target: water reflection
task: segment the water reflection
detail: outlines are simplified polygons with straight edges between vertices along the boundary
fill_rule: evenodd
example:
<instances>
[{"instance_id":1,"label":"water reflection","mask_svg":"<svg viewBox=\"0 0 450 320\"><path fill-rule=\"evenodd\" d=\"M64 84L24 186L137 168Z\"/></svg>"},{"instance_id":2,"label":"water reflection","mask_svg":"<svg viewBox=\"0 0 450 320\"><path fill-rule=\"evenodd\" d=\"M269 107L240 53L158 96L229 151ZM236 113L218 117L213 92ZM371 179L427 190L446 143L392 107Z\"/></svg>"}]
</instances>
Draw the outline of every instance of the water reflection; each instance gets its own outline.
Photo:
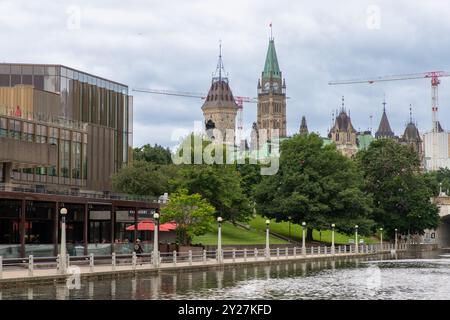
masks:
<instances>
[{"instance_id":1,"label":"water reflection","mask_svg":"<svg viewBox=\"0 0 450 320\"><path fill-rule=\"evenodd\" d=\"M295 262L276 261L270 265L245 266L203 270L196 272L163 272L157 275L139 274L132 277L108 280L82 281L80 289L69 290L64 284L32 286L28 288L18 287L1 289L0 299L168 299L326 299L450 299L450 256L444 252L413 254L401 254L356 258L345 258L334 260L299 261Z\"/></svg>"}]
</instances>

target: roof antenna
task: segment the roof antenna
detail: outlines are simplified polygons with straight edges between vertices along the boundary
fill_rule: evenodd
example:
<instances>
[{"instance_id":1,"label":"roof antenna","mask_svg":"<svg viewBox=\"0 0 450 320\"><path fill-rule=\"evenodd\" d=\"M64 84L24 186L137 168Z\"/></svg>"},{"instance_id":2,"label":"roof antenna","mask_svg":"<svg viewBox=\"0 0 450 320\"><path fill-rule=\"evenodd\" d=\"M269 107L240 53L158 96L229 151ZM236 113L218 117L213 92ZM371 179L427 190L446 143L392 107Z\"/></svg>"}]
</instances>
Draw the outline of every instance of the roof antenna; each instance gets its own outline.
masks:
<instances>
[{"instance_id":1,"label":"roof antenna","mask_svg":"<svg viewBox=\"0 0 450 320\"><path fill-rule=\"evenodd\" d=\"M386 96L384 92L384 99L382 105L383 103L383 112L385 112L386 100Z\"/></svg>"},{"instance_id":2,"label":"roof antenna","mask_svg":"<svg viewBox=\"0 0 450 320\"><path fill-rule=\"evenodd\" d=\"M409 108L410 114L410 123L412 123L412 107L411 103Z\"/></svg>"}]
</instances>

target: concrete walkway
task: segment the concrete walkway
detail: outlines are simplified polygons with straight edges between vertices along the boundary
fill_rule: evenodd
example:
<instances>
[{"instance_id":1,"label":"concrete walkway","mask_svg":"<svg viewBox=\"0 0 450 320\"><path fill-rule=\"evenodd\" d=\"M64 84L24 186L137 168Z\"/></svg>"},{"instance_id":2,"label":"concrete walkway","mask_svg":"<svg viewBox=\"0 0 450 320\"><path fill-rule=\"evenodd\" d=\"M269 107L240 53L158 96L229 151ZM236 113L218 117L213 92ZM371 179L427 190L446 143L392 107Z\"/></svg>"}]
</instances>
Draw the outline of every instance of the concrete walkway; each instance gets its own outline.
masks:
<instances>
[{"instance_id":1,"label":"concrete walkway","mask_svg":"<svg viewBox=\"0 0 450 320\"><path fill-rule=\"evenodd\" d=\"M303 255L301 254L272 256L269 260L262 256L255 256L250 254L245 258L241 257L233 259L231 258L224 259L221 264L215 259L208 259L200 261L181 261L176 263L170 262L161 263L159 267L155 268L152 264L146 263L140 265L139 262L134 266L129 264L113 266L109 264L97 265L92 267L84 265L80 266L73 265L68 268L67 274L61 274L55 269L46 269L36 268L31 271L25 268L21 269L16 268L11 270L5 269L0 273L0 287L13 285L21 283L37 283L53 281L61 282L65 281L69 278L73 278L78 275L82 278L93 278L122 276L139 273L157 273L162 271L197 270L205 268L225 267L249 264L251 265L260 264L268 264L286 261L305 261L317 259L329 259L345 257L356 257L372 255L392 252L389 250L370 252L360 253L337 253L333 255L331 253L323 254L311 254ZM406 251L403 249L397 251Z\"/></svg>"}]
</instances>

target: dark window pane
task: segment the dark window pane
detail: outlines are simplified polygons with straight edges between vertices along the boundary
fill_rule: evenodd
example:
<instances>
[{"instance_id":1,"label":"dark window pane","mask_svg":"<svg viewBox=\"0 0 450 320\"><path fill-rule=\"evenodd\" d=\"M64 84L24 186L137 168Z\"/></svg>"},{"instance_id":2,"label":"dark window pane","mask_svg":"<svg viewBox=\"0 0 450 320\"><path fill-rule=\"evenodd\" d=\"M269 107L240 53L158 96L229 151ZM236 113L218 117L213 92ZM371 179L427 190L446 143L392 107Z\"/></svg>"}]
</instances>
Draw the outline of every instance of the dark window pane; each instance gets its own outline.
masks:
<instances>
[{"instance_id":1,"label":"dark window pane","mask_svg":"<svg viewBox=\"0 0 450 320\"><path fill-rule=\"evenodd\" d=\"M4 86L6 87L10 86L10 75L8 74L0 74L0 86Z\"/></svg>"},{"instance_id":2,"label":"dark window pane","mask_svg":"<svg viewBox=\"0 0 450 320\"><path fill-rule=\"evenodd\" d=\"M18 84L21 84L21 75L16 74L12 74L14 75L11 75L11 86L14 86Z\"/></svg>"}]
</instances>

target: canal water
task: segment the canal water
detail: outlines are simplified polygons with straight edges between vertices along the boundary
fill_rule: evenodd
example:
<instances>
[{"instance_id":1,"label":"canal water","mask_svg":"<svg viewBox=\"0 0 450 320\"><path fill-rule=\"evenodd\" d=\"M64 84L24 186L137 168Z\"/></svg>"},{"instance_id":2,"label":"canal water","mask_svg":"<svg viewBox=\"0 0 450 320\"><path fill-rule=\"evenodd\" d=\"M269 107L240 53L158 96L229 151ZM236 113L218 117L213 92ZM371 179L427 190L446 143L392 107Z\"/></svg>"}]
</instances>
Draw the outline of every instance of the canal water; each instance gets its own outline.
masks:
<instances>
[{"instance_id":1,"label":"canal water","mask_svg":"<svg viewBox=\"0 0 450 320\"><path fill-rule=\"evenodd\" d=\"M79 289L68 289L65 284L36 285L29 287L21 287L0 289L0 299L100 299L104 300L127 299L305 299L450 299L450 250L421 253L409 253L389 254L360 258L341 258L334 260L321 260L302 262L278 262L267 265L230 267L189 272L164 272L158 275L148 275L142 274L132 277L91 281L82 281Z\"/></svg>"}]
</instances>

